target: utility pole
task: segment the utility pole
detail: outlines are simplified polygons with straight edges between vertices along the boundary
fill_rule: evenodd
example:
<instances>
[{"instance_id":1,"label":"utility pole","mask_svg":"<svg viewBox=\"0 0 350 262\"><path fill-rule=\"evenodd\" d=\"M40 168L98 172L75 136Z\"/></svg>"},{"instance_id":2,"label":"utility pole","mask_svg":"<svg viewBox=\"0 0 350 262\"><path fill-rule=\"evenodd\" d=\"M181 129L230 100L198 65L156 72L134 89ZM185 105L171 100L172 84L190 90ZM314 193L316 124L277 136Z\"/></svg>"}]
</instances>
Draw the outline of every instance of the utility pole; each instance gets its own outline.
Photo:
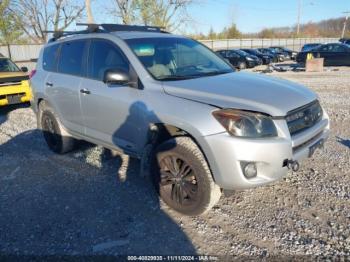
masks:
<instances>
[{"instance_id":1,"label":"utility pole","mask_svg":"<svg viewBox=\"0 0 350 262\"><path fill-rule=\"evenodd\" d=\"M302 8L302 0L298 0L298 10L297 25L297 37L299 36L300 30L300 23Z\"/></svg>"},{"instance_id":2,"label":"utility pole","mask_svg":"<svg viewBox=\"0 0 350 262\"><path fill-rule=\"evenodd\" d=\"M87 22L91 24L95 22L94 21L91 8L91 1L89 0L85 0L85 5L87 13L87 20L88 20Z\"/></svg>"},{"instance_id":3,"label":"utility pole","mask_svg":"<svg viewBox=\"0 0 350 262\"><path fill-rule=\"evenodd\" d=\"M346 29L347 22L350 12L350 11L347 11L342 13L346 14L345 21L344 21L342 33L341 38L344 38Z\"/></svg>"}]
</instances>

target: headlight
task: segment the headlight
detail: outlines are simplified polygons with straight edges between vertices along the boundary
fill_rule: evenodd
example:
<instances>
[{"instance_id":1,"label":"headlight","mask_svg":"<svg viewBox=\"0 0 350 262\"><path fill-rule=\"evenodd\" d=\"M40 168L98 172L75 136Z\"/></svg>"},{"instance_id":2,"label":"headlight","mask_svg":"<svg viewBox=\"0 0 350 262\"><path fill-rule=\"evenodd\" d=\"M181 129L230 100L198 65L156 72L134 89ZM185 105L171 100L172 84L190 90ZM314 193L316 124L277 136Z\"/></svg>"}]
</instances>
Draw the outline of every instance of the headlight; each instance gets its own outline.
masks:
<instances>
[{"instance_id":1,"label":"headlight","mask_svg":"<svg viewBox=\"0 0 350 262\"><path fill-rule=\"evenodd\" d=\"M213 115L227 131L227 132L233 136L239 137L256 138L269 137L273 137L277 136L277 131L272 119L269 116L258 113L250 112L246 111L242 111L231 109L222 109L222 110L213 111Z\"/></svg>"},{"instance_id":2,"label":"headlight","mask_svg":"<svg viewBox=\"0 0 350 262\"><path fill-rule=\"evenodd\" d=\"M250 57L247 57L248 62L249 61L253 61L254 60Z\"/></svg>"}]
</instances>

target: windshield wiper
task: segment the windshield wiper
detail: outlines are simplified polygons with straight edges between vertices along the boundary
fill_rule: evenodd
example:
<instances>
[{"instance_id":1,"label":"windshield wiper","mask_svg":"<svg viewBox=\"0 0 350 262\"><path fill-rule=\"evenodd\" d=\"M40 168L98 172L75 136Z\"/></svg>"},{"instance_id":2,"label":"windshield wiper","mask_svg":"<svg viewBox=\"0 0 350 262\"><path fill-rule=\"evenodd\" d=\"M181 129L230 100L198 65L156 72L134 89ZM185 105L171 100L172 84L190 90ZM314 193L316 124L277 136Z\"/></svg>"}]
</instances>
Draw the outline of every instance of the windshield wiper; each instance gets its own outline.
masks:
<instances>
[{"instance_id":1,"label":"windshield wiper","mask_svg":"<svg viewBox=\"0 0 350 262\"><path fill-rule=\"evenodd\" d=\"M168 76L163 76L157 79L160 80L168 81L175 80L185 80L190 79L195 77L196 76L180 75L172 75Z\"/></svg>"},{"instance_id":2,"label":"windshield wiper","mask_svg":"<svg viewBox=\"0 0 350 262\"><path fill-rule=\"evenodd\" d=\"M211 72L201 73L199 74L191 75L191 77L199 77L212 76L224 74L231 73L234 71L213 71Z\"/></svg>"},{"instance_id":3,"label":"windshield wiper","mask_svg":"<svg viewBox=\"0 0 350 262\"><path fill-rule=\"evenodd\" d=\"M157 79L160 80L167 81L178 80L184 80L198 78L208 76L212 76L229 73L234 72L232 71L214 71L210 72L197 74L187 75L176 75L164 76Z\"/></svg>"}]
</instances>

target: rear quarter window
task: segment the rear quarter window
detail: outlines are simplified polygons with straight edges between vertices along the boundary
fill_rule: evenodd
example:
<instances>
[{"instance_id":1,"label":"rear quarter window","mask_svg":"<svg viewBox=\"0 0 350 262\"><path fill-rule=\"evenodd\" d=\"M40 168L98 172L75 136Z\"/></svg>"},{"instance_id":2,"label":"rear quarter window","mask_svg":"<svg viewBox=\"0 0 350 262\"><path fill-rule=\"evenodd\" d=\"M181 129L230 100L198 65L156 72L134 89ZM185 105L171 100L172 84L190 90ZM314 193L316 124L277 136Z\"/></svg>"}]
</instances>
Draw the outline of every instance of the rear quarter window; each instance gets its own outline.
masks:
<instances>
[{"instance_id":1,"label":"rear quarter window","mask_svg":"<svg viewBox=\"0 0 350 262\"><path fill-rule=\"evenodd\" d=\"M59 46L57 43L56 45L52 45L47 47L44 49L43 58L43 69L47 71L51 71L54 72L57 70L57 61L59 53Z\"/></svg>"}]
</instances>

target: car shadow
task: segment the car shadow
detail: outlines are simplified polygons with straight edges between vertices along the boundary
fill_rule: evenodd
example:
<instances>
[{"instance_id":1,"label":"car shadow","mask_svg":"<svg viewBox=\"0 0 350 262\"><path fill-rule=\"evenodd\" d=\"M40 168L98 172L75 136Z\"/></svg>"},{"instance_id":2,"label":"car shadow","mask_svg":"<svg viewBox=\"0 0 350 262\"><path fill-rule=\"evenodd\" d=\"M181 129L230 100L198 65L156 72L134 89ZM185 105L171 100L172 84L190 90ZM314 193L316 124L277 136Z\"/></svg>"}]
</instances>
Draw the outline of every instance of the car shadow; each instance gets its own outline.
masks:
<instances>
[{"instance_id":1,"label":"car shadow","mask_svg":"<svg viewBox=\"0 0 350 262\"><path fill-rule=\"evenodd\" d=\"M0 218L0 254L15 255L31 255L35 256L48 255L82 256L109 255L153 255L196 254L195 248L179 224L161 208L158 196L150 179L140 177L140 161L123 155L116 155L109 150L85 142L76 150L65 155L54 154L47 147L40 130L32 130L17 135L4 144L0 145Z\"/></svg>"},{"instance_id":2,"label":"car shadow","mask_svg":"<svg viewBox=\"0 0 350 262\"><path fill-rule=\"evenodd\" d=\"M350 140L348 139L344 139L338 136L336 138L338 143L339 143L345 146L346 147L350 148Z\"/></svg>"},{"instance_id":3,"label":"car shadow","mask_svg":"<svg viewBox=\"0 0 350 262\"><path fill-rule=\"evenodd\" d=\"M9 105L0 107L0 125L6 122L8 117L8 114L12 111L19 108L25 108L30 107L30 103L25 103L21 104Z\"/></svg>"}]
</instances>

